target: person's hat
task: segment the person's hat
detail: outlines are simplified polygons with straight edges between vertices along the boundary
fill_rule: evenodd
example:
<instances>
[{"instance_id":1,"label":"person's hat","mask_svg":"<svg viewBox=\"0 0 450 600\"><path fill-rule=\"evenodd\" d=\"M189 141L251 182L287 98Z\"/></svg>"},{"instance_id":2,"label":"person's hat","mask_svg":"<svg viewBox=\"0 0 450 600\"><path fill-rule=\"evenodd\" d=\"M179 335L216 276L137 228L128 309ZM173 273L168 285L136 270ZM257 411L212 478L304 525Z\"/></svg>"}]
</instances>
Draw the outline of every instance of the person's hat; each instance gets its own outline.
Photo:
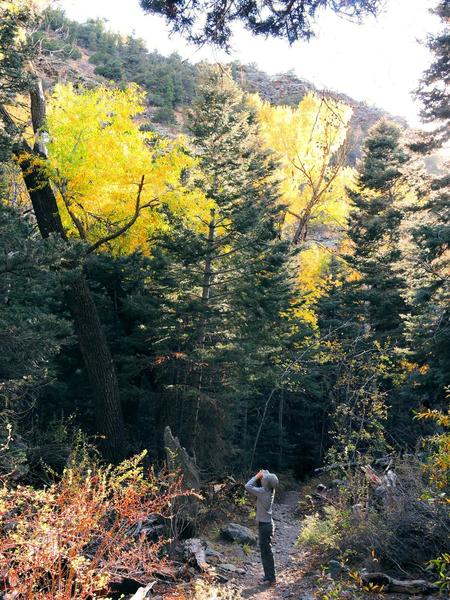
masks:
<instances>
[{"instance_id":1,"label":"person's hat","mask_svg":"<svg viewBox=\"0 0 450 600\"><path fill-rule=\"evenodd\" d=\"M273 489L277 489L279 485L279 481L276 475L266 470L263 470L262 484Z\"/></svg>"}]
</instances>

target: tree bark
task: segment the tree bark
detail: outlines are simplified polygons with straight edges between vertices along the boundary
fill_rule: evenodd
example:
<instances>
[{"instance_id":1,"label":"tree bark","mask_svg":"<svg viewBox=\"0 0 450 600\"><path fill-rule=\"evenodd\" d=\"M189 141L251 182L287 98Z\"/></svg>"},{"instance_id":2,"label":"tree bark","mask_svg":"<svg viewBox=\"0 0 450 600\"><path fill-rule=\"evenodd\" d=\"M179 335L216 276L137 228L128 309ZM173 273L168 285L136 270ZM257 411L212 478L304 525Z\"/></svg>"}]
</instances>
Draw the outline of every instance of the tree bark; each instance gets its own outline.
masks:
<instances>
[{"instance_id":1,"label":"tree bark","mask_svg":"<svg viewBox=\"0 0 450 600\"><path fill-rule=\"evenodd\" d=\"M74 322L77 337L83 358L87 374L93 393L95 401L95 416L98 429L104 439L101 444L108 459L114 462L119 461L124 455L124 427L119 388L115 369L107 340L101 324L97 309L84 274L80 274L72 279L66 293L65 297Z\"/></svg>"},{"instance_id":2,"label":"tree bark","mask_svg":"<svg viewBox=\"0 0 450 600\"><path fill-rule=\"evenodd\" d=\"M124 457L124 425L117 377L108 343L100 321L99 315L85 276L82 271L68 277L65 298L73 320L75 332L79 343L87 374L94 395L96 421L99 432L103 437L102 445L105 457L114 462ZM45 99L40 81L36 80L30 91L32 122L36 138L33 150L24 142L24 146L29 157L23 161L21 156L20 165L41 236L47 239L52 233L67 241L57 203L56 197L48 177L43 168L32 160L33 155L45 158L46 153L41 131L45 121ZM3 109L1 115L9 121L5 124L11 128L12 121Z\"/></svg>"},{"instance_id":3,"label":"tree bark","mask_svg":"<svg viewBox=\"0 0 450 600\"><path fill-rule=\"evenodd\" d=\"M375 572L373 573L362 573L361 576L362 583L366 586L371 585L377 587L384 592L402 593L411 594L421 594L433 591L438 591L438 587L425 580L399 580L380 572Z\"/></svg>"}]
</instances>

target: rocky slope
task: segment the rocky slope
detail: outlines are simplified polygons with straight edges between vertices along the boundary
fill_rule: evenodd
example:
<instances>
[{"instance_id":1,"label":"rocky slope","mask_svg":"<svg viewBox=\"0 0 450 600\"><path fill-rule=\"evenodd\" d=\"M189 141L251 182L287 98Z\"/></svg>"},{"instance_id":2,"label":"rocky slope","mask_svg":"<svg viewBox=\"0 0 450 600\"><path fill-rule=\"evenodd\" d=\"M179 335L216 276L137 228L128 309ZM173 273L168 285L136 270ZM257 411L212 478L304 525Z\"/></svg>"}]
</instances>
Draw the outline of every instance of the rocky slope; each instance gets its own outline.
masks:
<instances>
[{"instance_id":1,"label":"rocky slope","mask_svg":"<svg viewBox=\"0 0 450 600\"><path fill-rule=\"evenodd\" d=\"M294 106L298 104L306 93L313 91L319 95L341 101L352 107L353 113L350 123L351 149L348 159L350 165L354 166L361 151L361 146L369 129L383 117L394 120L404 127L408 126L406 120L392 115L381 109L356 100L345 94L325 89L319 89L310 81L300 78L292 71L271 76L259 69L254 65L243 65L234 62L232 66L234 76L237 82L246 90L253 93L257 93L263 98L273 104L278 105L284 104Z\"/></svg>"},{"instance_id":2,"label":"rocky slope","mask_svg":"<svg viewBox=\"0 0 450 600\"><path fill-rule=\"evenodd\" d=\"M156 130L164 134L173 135L183 130L183 109L189 106L195 96L195 89L200 67L183 60L177 55L165 56L147 50L144 42L131 36L124 38L117 34L108 32L101 21L91 21L81 24L66 18L63 11L50 9L41 30L43 55L42 66L48 78L48 85L57 80L92 85L113 80L119 83L136 82L148 91L149 115ZM299 77L292 71L271 76L254 65L234 62L229 65L235 80L247 91L260 94L264 99L276 105L284 104L296 106L309 91L344 102L352 107L353 113L350 125L350 151L347 163L354 166L361 151L361 147L368 130L382 117L394 119L406 128L407 124L403 119L393 116L380 109L366 104L336 91L317 89L313 83Z\"/></svg>"}]
</instances>

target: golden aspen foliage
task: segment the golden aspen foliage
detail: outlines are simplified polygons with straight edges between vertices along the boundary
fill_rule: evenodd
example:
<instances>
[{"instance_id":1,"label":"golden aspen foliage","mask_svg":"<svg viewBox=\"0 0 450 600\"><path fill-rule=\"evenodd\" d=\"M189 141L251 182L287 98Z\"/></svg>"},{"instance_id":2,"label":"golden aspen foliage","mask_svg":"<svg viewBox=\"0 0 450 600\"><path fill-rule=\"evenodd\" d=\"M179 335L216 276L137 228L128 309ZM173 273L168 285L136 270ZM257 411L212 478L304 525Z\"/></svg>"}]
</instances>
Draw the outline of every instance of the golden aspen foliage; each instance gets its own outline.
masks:
<instances>
[{"instance_id":1,"label":"golden aspen foliage","mask_svg":"<svg viewBox=\"0 0 450 600\"><path fill-rule=\"evenodd\" d=\"M347 148L347 132L352 110L349 106L335 100L322 98L311 92L306 95L296 108L285 106L273 106L256 96L250 96L250 102L256 109L264 142L275 154L280 164L279 172L281 196L281 200L287 207L285 214L285 227L287 235L296 243L307 241L309 228L312 223L340 229L345 226L348 209L345 188L353 183L354 170L346 166Z\"/></svg>"},{"instance_id":2,"label":"golden aspen foliage","mask_svg":"<svg viewBox=\"0 0 450 600\"><path fill-rule=\"evenodd\" d=\"M156 231L168 227L161 208L166 207L175 214L184 218L195 227L209 211L210 205L199 191L183 184L187 173L196 167L183 139L172 140L162 139L154 133L141 131L139 117L144 111L144 94L135 84L123 89L112 89L102 86L90 90L82 88L77 90L70 84L56 86L49 100L47 116L48 135L48 159L45 163L49 176L57 189L59 205L64 225L70 235L78 236L95 248L106 245L115 253L149 248L149 240Z\"/></svg>"}]
</instances>

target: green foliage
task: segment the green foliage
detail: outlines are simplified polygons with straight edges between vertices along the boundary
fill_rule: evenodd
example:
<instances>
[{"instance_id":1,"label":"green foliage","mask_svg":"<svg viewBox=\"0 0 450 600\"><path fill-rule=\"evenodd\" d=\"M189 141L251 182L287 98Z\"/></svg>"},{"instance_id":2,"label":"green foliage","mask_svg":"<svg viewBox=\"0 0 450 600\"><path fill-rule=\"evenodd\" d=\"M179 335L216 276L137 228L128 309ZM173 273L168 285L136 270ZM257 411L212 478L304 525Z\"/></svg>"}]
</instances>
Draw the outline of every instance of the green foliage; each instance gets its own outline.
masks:
<instances>
[{"instance_id":1,"label":"green foliage","mask_svg":"<svg viewBox=\"0 0 450 600\"><path fill-rule=\"evenodd\" d=\"M174 428L185 446L194 450L203 464L219 468L232 456L234 465L243 460L253 427L251 417L258 409L260 394L270 386L271 379L280 367L280 349L289 334L288 312L292 291L288 272L289 256L286 243L278 239L276 221L280 213L277 190L271 178L274 167L268 154L260 149L257 125L243 95L228 76L215 68L206 73L189 125L194 137L193 143L198 153L200 173L194 183L212 204L211 211L196 233L171 214L166 214L172 230L153 247L151 266L153 273L153 302L156 309L155 323L145 326L153 335L161 402L170 388L177 401L164 409L165 418ZM242 416L247 412L247 426L242 421Z\"/></svg>"},{"instance_id":2,"label":"green foliage","mask_svg":"<svg viewBox=\"0 0 450 600\"><path fill-rule=\"evenodd\" d=\"M15 2L1 2L0 7L0 106L12 103L16 95L25 91L30 83L30 75L25 69L26 64L33 54L32 45L26 35L27 28L31 27L34 20L34 14L31 4L25 0L19 0ZM0 131L0 163L9 157L12 145L18 141L17 133L6 126L1 126Z\"/></svg>"},{"instance_id":3,"label":"green foliage","mask_svg":"<svg viewBox=\"0 0 450 600\"><path fill-rule=\"evenodd\" d=\"M431 423L410 418L413 408L442 409L450 370L448 295L448 177L427 180L412 164L397 124L379 122L366 141L355 187L345 193L345 186L352 185L344 158L351 110L340 101L307 93L296 110L248 99L226 69L191 65L176 55L165 57L147 50L143 41L108 32L100 19L81 24L68 20L62 11L48 9L40 30L31 37L32 45L67 62L84 54L99 74L119 85L57 87L47 107L47 126L50 130L46 173L51 177L69 240L80 237L70 256L53 240L36 240L33 219L21 212L28 199L2 185L9 207L2 207L0 227L8 271L0 284L6 308L0 317L4 339L0 352L0 370L10 407L34 406L29 417L19 424L9 412L4 426L12 425L26 442L16 455L27 459L26 440L34 439L41 455L52 442L39 430L49 423L59 443L69 415L90 434L96 431L94 400L83 359L69 331L59 273L68 281L88 242L95 251L82 260L118 373L130 449L150 448L155 459L163 458L161 432L168 423L208 473L246 469L252 459L272 468L294 468L297 475L307 475L327 455L331 462L363 464L398 447L412 448L420 436L437 434ZM3 8L0 30L0 101L9 103L30 84L24 66L32 48L22 34L35 18L25 2ZM146 118L176 127L175 110L190 104L192 111L187 123L192 143L171 141L156 133ZM439 65L426 85L445 78L445 34L434 45ZM319 253L309 225L333 239ZM138 222L132 221L142 174L146 174ZM18 138L2 128L7 157ZM290 246L293 226L303 250L298 256ZM146 91L150 110L144 104L132 80ZM254 73L248 89L256 90L259 73ZM445 465L445 451L439 448L438 466ZM4 428L3 441L10 441L10 430ZM127 224L126 234L110 239Z\"/></svg>"},{"instance_id":4,"label":"green foliage","mask_svg":"<svg viewBox=\"0 0 450 600\"><path fill-rule=\"evenodd\" d=\"M430 570L437 571L438 577L437 585L444 591L450 591L450 553L444 553L436 558L430 561L428 566Z\"/></svg>"},{"instance_id":5,"label":"green foliage","mask_svg":"<svg viewBox=\"0 0 450 600\"><path fill-rule=\"evenodd\" d=\"M175 117L173 109L169 106L160 106L155 112L153 116L153 120L158 123L171 124L175 123Z\"/></svg>"},{"instance_id":6,"label":"green foliage","mask_svg":"<svg viewBox=\"0 0 450 600\"><path fill-rule=\"evenodd\" d=\"M65 317L58 313L61 300L61 289L59 280L53 269L61 259L58 244L53 240L43 241L34 231L33 226L16 208L8 207L3 199L0 203L0 252L5 259L0 270L0 295L2 303L0 314L0 472L14 473L18 478L26 473L26 442L21 437L27 434L29 425L27 417L45 388L59 374L55 358L61 349L70 339L71 332Z\"/></svg>"},{"instance_id":7,"label":"green foliage","mask_svg":"<svg viewBox=\"0 0 450 600\"><path fill-rule=\"evenodd\" d=\"M327 506L325 509L325 515L321 516L318 514L308 515L304 518L298 540L299 545L304 545L315 549L324 550L329 550L337 548L339 542L342 534L348 527L348 516L333 506Z\"/></svg>"},{"instance_id":8,"label":"green foliage","mask_svg":"<svg viewBox=\"0 0 450 600\"><path fill-rule=\"evenodd\" d=\"M171 26L173 31L185 34L190 41L199 45L209 43L228 48L232 32L232 26L235 22L241 23L255 35L270 36L284 38L292 43L299 39L309 39L313 34L311 22L319 7L330 6L336 13L348 16L359 17L365 14L375 14L379 3L378 0L352 0L344 5L326 0L304 0L299 3L293 2L279 9L268 0L260 2L253 0L237 0L232 10L220 3L211 3L204 0L192 6L188 3L179 5L175 11L170 1L164 0L140 0L140 4L145 11L163 16Z\"/></svg>"},{"instance_id":9,"label":"green foliage","mask_svg":"<svg viewBox=\"0 0 450 600\"><path fill-rule=\"evenodd\" d=\"M422 443L427 451L427 458L426 469L431 481L441 492L436 499L438 501L444 499L446 494L450 495L450 409L446 413L435 410L428 409L417 414L416 418L420 420L430 420L435 422L439 429L434 435L425 438Z\"/></svg>"},{"instance_id":10,"label":"green foliage","mask_svg":"<svg viewBox=\"0 0 450 600\"><path fill-rule=\"evenodd\" d=\"M363 156L358 173L358 188L349 194L354 207L350 216L348 234L353 246L353 252L346 257L349 264L355 271L354 279L346 286L347 300L352 303L356 317L365 322L370 329L375 340L384 342L388 336L394 341L399 338L402 321L401 315L408 311L402 295L402 289L405 284L395 271L395 264L401 255L398 243L400 233L399 229L403 214L401 203L408 190L401 184L401 168L408 158L401 145L399 126L382 120L371 132L365 143Z\"/></svg>"},{"instance_id":11,"label":"green foliage","mask_svg":"<svg viewBox=\"0 0 450 600\"><path fill-rule=\"evenodd\" d=\"M173 110L176 106L190 104L194 98L197 67L185 61L176 53L166 57L155 51L149 53L143 40L129 36L124 38L118 34L107 31L103 20L90 20L81 24L67 18L62 9L45 9L40 32L36 35L43 37L43 51L61 53L66 57L75 59L81 55L77 46L90 52L89 61L95 65L95 73L115 82L135 82L148 92L149 103L161 107L155 119L160 123L173 123Z\"/></svg>"},{"instance_id":12,"label":"green foliage","mask_svg":"<svg viewBox=\"0 0 450 600\"><path fill-rule=\"evenodd\" d=\"M421 143L415 145L419 151L428 152L433 149L442 147L449 139L450 103L450 93L447 85L450 73L450 67L448 59L450 47L450 30L449 26L450 10L448 0L439 0L433 12L442 20L442 30L435 34L429 36L427 45L433 56L433 61L425 72L416 92L416 96L422 103L421 115L424 122L431 123L433 127L432 131L423 135Z\"/></svg>"}]
</instances>

